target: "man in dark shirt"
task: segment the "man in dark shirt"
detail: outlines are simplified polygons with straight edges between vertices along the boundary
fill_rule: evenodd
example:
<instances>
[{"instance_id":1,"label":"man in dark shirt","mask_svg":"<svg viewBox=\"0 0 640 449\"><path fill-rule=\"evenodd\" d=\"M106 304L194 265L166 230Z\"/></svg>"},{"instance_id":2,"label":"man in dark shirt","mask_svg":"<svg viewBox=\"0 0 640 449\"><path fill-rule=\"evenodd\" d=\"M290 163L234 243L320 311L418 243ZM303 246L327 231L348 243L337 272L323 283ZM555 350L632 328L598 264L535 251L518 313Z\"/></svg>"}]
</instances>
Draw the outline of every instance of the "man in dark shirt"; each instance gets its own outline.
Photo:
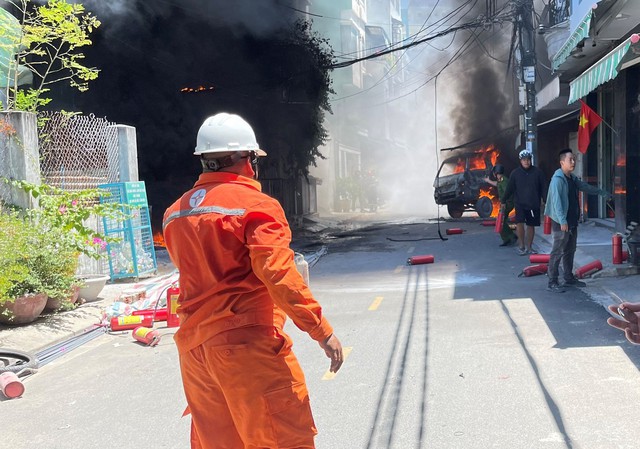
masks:
<instances>
[{"instance_id":1,"label":"man in dark shirt","mask_svg":"<svg viewBox=\"0 0 640 449\"><path fill-rule=\"evenodd\" d=\"M552 224L553 245L548 266L548 290L561 293L565 286L587 286L584 282L576 279L573 273L573 266L578 232L579 210L578 192L583 191L590 194L597 194L608 197L610 193L582 181L573 174L576 161L571 149L567 148L559 152L560 167L553 175L550 183L545 210L545 214L551 218ZM562 287L558 282L560 261L562 261L564 282Z\"/></svg>"},{"instance_id":2,"label":"man in dark shirt","mask_svg":"<svg viewBox=\"0 0 640 449\"><path fill-rule=\"evenodd\" d=\"M510 197L514 196L516 231L519 245L517 254L524 255L538 253L533 247L533 242L535 234L535 227L540 226L540 205L546 196L546 180L544 174L539 168L532 165L532 154L529 150L525 149L519 152L520 166L512 171L504 196L501 200L503 207Z\"/></svg>"}]
</instances>

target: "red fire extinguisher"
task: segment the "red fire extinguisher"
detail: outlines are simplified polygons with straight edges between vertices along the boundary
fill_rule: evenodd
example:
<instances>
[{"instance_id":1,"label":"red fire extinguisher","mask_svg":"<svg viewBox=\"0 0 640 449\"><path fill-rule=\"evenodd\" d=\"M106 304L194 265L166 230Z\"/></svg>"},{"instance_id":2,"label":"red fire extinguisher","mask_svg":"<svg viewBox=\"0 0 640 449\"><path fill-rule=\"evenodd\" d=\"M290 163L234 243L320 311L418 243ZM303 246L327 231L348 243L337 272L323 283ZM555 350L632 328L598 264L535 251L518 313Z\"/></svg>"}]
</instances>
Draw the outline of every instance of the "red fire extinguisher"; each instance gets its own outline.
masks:
<instances>
[{"instance_id":1,"label":"red fire extinguisher","mask_svg":"<svg viewBox=\"0 0 640 449\"><path fill-rule=\"evenodd\" d=\"M544 217L544 234L547 235L551 234L552 226L552 221L550 217L546 215Z\"/></svg>"},{"instance_id":2,"label":"red fire extinguisher","mask_svg":"<svg viewBox=\"0 0 640 449\"><path fill-rule=\"evenodd\" d=\"M461 234L466 231L460 228L450 228L446 229L446 235L452 235Z\"/></svg>"},{"instance_id":3,"label":"red fire extinguisher","mask_svg":"<svg viewBox=\"0 0 640 449\"><path fill-rule=\"evenodd\" d=\"M522 273L518 276L521 277L527 277L539 275L546 274L548 270L548 265L546 264L536 264L538 265L534 265L526 267L522 270Z\"/></svg>"},{"instance_id":4,"label":"red fire extinguisher","mask_svg":"<svg viewBox=\"0 0 640 449\"><path fill-rule=\"evenodd\" d=\"M115 317L111 318L110 323L110 327L112 331L117 331L132 330L137 327L140 326L150 327L153 326L153 315L132 315L130 316L123 316Z\"/></svg>"},{"instance_id":5,"label":"red fire extinguisher","mask_svg":"<svg viewBox=\"0 0 640 449\"><path fill-rule=\"evenodd\" d=\"M136 340L148 346L155 346L159 343L161 336L158 330L154 330L150 328L142 326L137 326L132 332L132 337Z\"/></svg>"},{"instance_id":6,"label":"red fire extinguisher","mask_svg":"<svg viewBox=\"0 0 640 449\"><path fill-rule=\"evenodd\" d=\"M504 208L501 207L498 214L496 219L494 231L497 233L501 233L503 226L505 217L504 216Z\"/></svg>"},{"instance_id":7,"label":"red fire extinguisher","mask_svg":"<svg viewBox=\"0 0 640 449\"><path fill-rule=\"evenodd\" d=\"M533 254L531 255L530 255L529 259L531 263L548 263L550 259L550 254Z\"/></svg>"},{"instance_id":8,"label":"red fire extinguisher","mask_svg":"<svg viewBox=\"0 0 640 449\"><path fill-rule=\"evenodd\" d=\"M23 395L25 388L23 384L16 374L10 371L8 371L0 374L0 390L6 398L10 399L19 397Z\"/></svg>"},{"instance_id":9,"label":"red fire extinguisher","mask_svg":"<svg viewBox=\"0 0 640 449\"><path fill-rule=\"evenodd\" d=\"M411 265L428 264L433 263L435 259L433 255L423 255L419 256L414 256L410 257L407 261L407 265Z\"/></svg>"},{"instance_id":10,"label":"red fire extinguisher","mask_svg":"<svg viewBox=\"0 0 640 449\"><path fill-rule=\"evenodd\" d=\"M170 288L167 291L167 301L166 299L167 307L167 327L178 327L180 324L180 319L177 313L178 301L180 290L178 284L172 284Z\"/></svg>"},{"instance_id":11,"label":"red fire extinguisher","mask_svg":"<svg viewBox=\"0 0 640 449\"><path fill-rule=\"evenodd\" d=\"M622 245L622 236L619 234L614 234L612 237L612 260L613 264L622 264L623 260Z\"/></svg>"},{"instance_id":12,"label":"red fire extinguisher","mask_svg":"<svg viewBox=\"0 0 640 449\"><path fill-rule=\"evenodd\" d=\"M582 266L575 271L575 276L580 279L590 275L600 270L603 268L602 264L600 260L596 260L588 264Z\"/></svg>"},{"instance_id":13,"label":"red fire extinguisher","mask_svg":"<svg viewBox=\"0 0 640 449\"><path fill-rule=\"evenodd\" d=\"M159 308L157 309L143 309L134 311L130 314L134 316L141 315L152 315L155 322L162 321L167 321L167 308Z\"/></svg>"}]
</instances>

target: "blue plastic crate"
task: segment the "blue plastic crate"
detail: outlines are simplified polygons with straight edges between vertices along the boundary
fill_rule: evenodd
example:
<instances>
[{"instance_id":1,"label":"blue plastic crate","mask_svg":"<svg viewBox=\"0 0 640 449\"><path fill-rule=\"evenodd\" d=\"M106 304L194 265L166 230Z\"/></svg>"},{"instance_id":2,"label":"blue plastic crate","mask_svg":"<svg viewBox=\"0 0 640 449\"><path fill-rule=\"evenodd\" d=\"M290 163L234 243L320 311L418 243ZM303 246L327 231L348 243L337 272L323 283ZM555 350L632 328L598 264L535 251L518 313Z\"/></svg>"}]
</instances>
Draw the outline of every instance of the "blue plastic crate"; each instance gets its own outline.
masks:
<instances>
[{"instance_id":1,"label":"blue plastic crate","mask_svg":"<svg viewBox=\"0 0 640 449\"><path fill-rule=\"evenodd\" d=\"M97 186L111 194L100 198L102 203L117 203L130 206L133 208L123 207L123 212L130 216L126 220L122 221L107 218L103 218L104 233L108 237L117 238L117 242L107 243L107 248L111 279L138 277L147 274L153 274L157 272L157 266L149 210L144 182L125 182L121 183L104 184Z\"/></svg>"}]
</instances>

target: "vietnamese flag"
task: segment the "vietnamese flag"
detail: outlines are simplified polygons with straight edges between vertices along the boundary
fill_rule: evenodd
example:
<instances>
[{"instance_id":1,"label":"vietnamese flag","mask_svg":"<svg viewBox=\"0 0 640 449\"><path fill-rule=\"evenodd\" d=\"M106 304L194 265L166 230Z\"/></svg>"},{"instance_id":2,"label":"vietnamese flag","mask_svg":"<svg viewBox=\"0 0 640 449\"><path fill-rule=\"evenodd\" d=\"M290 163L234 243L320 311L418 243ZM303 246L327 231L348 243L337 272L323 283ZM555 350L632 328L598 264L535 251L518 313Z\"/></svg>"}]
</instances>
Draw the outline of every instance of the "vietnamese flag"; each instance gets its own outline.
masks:
<instances>
[{"instance_id":1,"label":"vietnamese flag","mask_svg":"<svg viewBox=\"0 0 640 449\"><path fill-rule=\"evenodd\" d=\"M578 132L578 148L581 153L585 154L590 142L590 137L593 131L601 122L602 118L585 103L580 99L581 105Z\"/></svg>"}]
</instances>

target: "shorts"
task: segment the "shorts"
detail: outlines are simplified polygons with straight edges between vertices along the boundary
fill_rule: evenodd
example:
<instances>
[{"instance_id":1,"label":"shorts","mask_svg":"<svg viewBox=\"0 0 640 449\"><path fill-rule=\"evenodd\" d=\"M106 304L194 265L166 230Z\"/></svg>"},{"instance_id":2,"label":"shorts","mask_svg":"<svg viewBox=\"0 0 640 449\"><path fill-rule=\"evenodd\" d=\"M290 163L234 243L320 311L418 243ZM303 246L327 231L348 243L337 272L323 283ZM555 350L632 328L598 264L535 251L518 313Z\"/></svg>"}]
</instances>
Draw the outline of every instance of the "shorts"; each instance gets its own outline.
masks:
<instances>
[{"instance_id":1,"label":"shorts","mask_svg":"<svg viewBox=\"0 0 640 449\"><path fill-rule=\"evenodd\" d=\"M515 207L515 223L524 223L528 226L540 226L540 209L532 209L520 208L517 204Z\"/></svg>"}]
</instances>

